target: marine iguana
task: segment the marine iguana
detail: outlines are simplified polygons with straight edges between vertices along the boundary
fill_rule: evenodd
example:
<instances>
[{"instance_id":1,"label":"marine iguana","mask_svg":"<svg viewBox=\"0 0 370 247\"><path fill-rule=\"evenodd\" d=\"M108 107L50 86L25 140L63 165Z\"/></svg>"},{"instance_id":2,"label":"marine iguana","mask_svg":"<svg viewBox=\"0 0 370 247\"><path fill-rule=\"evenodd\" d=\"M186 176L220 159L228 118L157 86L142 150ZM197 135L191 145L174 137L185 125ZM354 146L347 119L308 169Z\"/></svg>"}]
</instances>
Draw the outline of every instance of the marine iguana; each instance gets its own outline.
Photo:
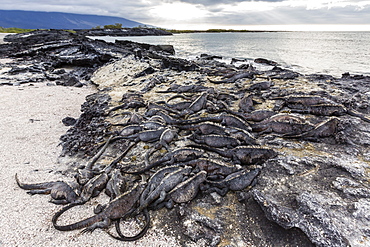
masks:
<instances>
[{"instance_id":1,"label":"marine iguana","mask_svg":"<svg viewBox=\"0 0 370 247\"><path fill-rule=\"evenodd\" d=\"M364 121L370 123L370 118L369 118L358 112L351 110L350 110L343 106L338 104L320 104L316 105L311 105L305 108L293 108L292 106L288 106L291 110L292 112L296 112L305 114L309 114L323 116L342 116L346 114L359 118Z\"/></svg>"},{"instance_id":2,"label":"marine iguana","mask_svg":"<svg viewBox=\"0 0 370 247\"><path fill-rule=\"evenodd\" d=\"M127 185L125 177L123 176L122 175L119 169L115 169L110 176L110 178L106 185L105 189L105 193L110 197L110 200L112 200L124 193L125 190L126 192L127 186Z\"/></svg>"},{"instance_id":3,"label":"marine iguana","mask_svg":"<svg viewBox=\"0 0 370 247\"><path fill-rule=\"evenodd\" d=\"M224 113L217 116L205 117L198 118L196 119L182 120L181 124L186 125L198 124L204 122L210 122L219 123L224 126L229 127L235 127L246 130L250 130L249 124L245 121L240 118L239 117Z\"/></svg>"},{"instance_id":4,"label":"marine iguana","mask_svg":"<svg viewBox=\"0 0 370 247\"><path fill-rule=\"evenodd\" d=\"M136 110L140 108L142 108L146 107L146 103L143 101L135 100L131 100L133 101L126 102L118 106L111 108L113 109L108 110L108 114L109 114L114 111L121 109L128 109L132 108Z\"/></svg>"},{"instance_id":5,"label":"marine iguana","mask_svg":"<svg viewBox=\"0 0 370 247\"><path fill-rule=\"evenodd\" d=\"M322 104L334 104L334 102L332 100L318 96L310 95L289 95L291 96L280 97L276 97L272 99L275 100L283 100L284 102L282 106L288 106L289 108L289 105L293 107L295 105L296 107L301 106L308 106Z\"/></svg>"},{"instance_id":6,"label":"marine iguana","mask_svg":"<svg viewBox=\"0 0 370 247\"><path fill-rule=\"evenodd\" d=\"M203 144L207 145L211 147L222 148L224 147L231 148L241 145L240 141L232 137L220 135L198 135L194 134L189 137L189 139L198 144Z\"/></svg>"},{"instance_id":7,"label":"marine iguana","mask_svg":"<svg viewBox=\"0 0 370 247\"><path fill-rule=\"evenodd\" d=\"M138 141L147 142L154 142L159 140L163 132L167 130L167 128L159 128L161 129L153 130L145 130L132 135L124 136L117 137L117 139L129 139L135 142L140 142Z\"/></svg>"},{"instance_id":8,"label":"marine iguana","mask_svg":"<svg viewBox=\"0 0 370 247\"><path fill-rule=\"evenodd\" d=\"M192 144L187 146L202 149L208 151L214 152L224 157L232 159L234 163L244 165L250 165L254 164L256 165L264 163L267 160L278 155L273 149L259 147L247 146L242 146L231 149L227 149L223 150L218 148L214 148L203 145L194 145Z\"/></svg>"},{"instance_id":9,"label":"marine iguana","mask_svg":"<svg viewBox=\"0 0 370 247\"><path fill-rule=\"evenodd\" d=\"M156 102L159 103L164 103L167 108L163 108L166 110L169 108L172 110L169 112L175 113L176 116L180 118L186 116L186 115L190 115L200 111L200 110L204 109L207 103L207 101L208 93L204 92L202 94L197 97L194 101L186 101L171 105L165 102ZM175 97L179 97L181 96L177 96Z\"/></svg>"},{"instance_id":10,"label":"marine iguana","mask_svg":"<svg viewBox=\"0 0 370 247\"><path fill-rule=\"evenodd\" d=\"M230 136L237 139L238 140L244 145L256 145L257 143L257 141L253 135L246 130L237 128L238 127L226 127L225 130L229 136Z\"/></svg>"},{"instance_id":11,"label":"marine iguana","mask_svg":"<svg viewBox=\"0 0 370 247\"><path fill-rule=\"evenodd\" d=\"M308 131L314 128L314 125L308 122L302 117L291 114L276 114L267 119L255 124L251 125L253 131L263 133L270 133L272 132L277 134L288 135L297 135Z\"/></svg>"},{"instance_id":12,"label":"marine iguana","mask_svg":"<svg viewBox=\"0 0 370 247\"><path fill-rule=\"evenodd\" d=\"M158 199L162 195L170 191L180 183L183 181L185 176L189 175L192 169L192 167L188 166L187 167L181 168L174 171L166 175L160 183L149 192L146 198L142 198L145 200L140 200L140 204L139 206L135 211L135 213L139 213L146 208L153 202Z\"/></svg>"},{"instance_id":13,"label":"marine iguana","mask_svg":"<svg viewBox=\"0 0 370 247\"><path fill-rule=\"evenodd\" d=\"M200 85L186 85L172 84L167 90L161 91L156 91L156 93L195 93L205 91L211 88Z\"/></svg>"},{"instance_id":14,"label":"marine iguana","mask_svg":"<svg viewBox=\"0 0 370 247\"><path fill-rule=\"evenodd\" d=\"M265 81L252 84L252 85L246 90L251 91L255 90L259 92L263 90L266 90L273 86L275 84L270 80L266 81Z\"/></svg>"},{"instance_id":15,"label":"marine iguana","mask_svg":"<svg viewBox=\"0 0 370 247\"><path fill-rule=\"evenodd\" d=\"M173 150L173 151L166 154L158 160L150 164L144 168L138 171L126 171L128 170L121 171L124 173L138 175L150 170L151 169L158 166L168 165L172 165L176 162L185 162L194 159L202 157L205 155L203 151L198 149L190 148L179 148L181 149Z\"/></svg>"},{"instance_id":16,"label":"marine iguana","mask_svg":"<svg viewBox=\"0 0 370 247\"><path fill-rule=\"evenodd\" d=\"M104 172L94 177L87 182L83 187L79 196L76 200L71 203L73 204L77 204L77 205L85 203L90 199L99 195L101 191L103 191L104 190L109 179L108 173Z\"/></svg>"},{"instance_id":17,"label":"marine iguana","mask_svg":"<svg viewBox=\"0 0 370 247\"><path fill-rule=\"evenodd\" d=\"M267 119L272 116L277 114L276 112L269 110L256 110L249 113L246 113L240 114L240 117L246 120L247 121L260 122L266 119Z\"/></svg>"},{"instance_id":18,"label":"marine iguana","mask_svg":"<svg viewBox=\"0 0 370 247\"><path fill-rule=\"evenodd\" d=\"M258 168L251 171L248 171L244 169L241 170L236 172L229 175L224 179L220 181L214 181L206 180L207 184L211 185L212 187L208 189L207 188L207 192L213 192L213 191L217 192L220 196L225 196L228 191L230 190L237 191L242 190L251 185L256 177L257 177L260 171Z\"/></svg>"},{"instance_id":19,"label":"marine iguana","mask_svg":"<svg viewBox=\"0 0 370 247\"><path fill-rule=\"evenodd\" d=\"M165 127L166 123L165 123L164 119L158 116L154 116L158 118L154 119L149 119L146 121L143 120L138 123L129 124L125 123L121 123L111 124L113 126L123 126L124 128L120 130L120 135L123 136L129 136L140 132L146 130L153 130Z\"/></svg>"},{"instance_id":20,"label":"marine iguana","mask_svg":"<svg viewBox=\"0 0 370 247\"><path fill-rule=\"evenodd\" d=\"M115 221L115 226L117 233L120 236L118 237L117 237L108 232L109 235L115 239L122 241L135 241L143 237L149 228L150 224L150 216L148 210L149 209L144 209L143 212L143 214L145 218L145 224L143 228L139 233L134 236L124 236L120 228L120 223L122 218L119 219Z\"/></svg>"},{"instance_id":21,"label":"marine iguana","mask_svg":"<svg viewBox=\"0 0 370 247\"><path fill-rule=\"evenodd\" d=\"M252 71L248 71L246 72L240 73L235 75L230 78L225 79L223 80L215 81L208 79L211 83L218 84L234 83L236 81L243 78L253 79L254 77L257 73Z\"/></svg>"},{"instance_id":22,"label":"marine iguana","mask_svg":"<svg viewBox=\"0 0 370 247\"><path fill-rule=\"evenodd\" d=\"M167 114L164 109L151 108L153 109L149 109L145 114L146 117L160 116L164 120L166 124L175 125L181 124L183 120L175 119Z\"/></svg>"},{"instance_id":23,"label":"marine iguana","mask_svg":"<svg viewBox=\"0 0 370 247\"><path fill-rule=\"evenodd\" d=\"M65 182L61 181L49 182L30 184L23 183L18 179L18 175L15 173L15 179L19 187L26 190L30 190L26 193L33 195L38 194L50 194L51 198L50 202L57 204L67 204L75 201L79 197L78 195L79 185L72 186Z\"/></svg>"},{"instance_id":24,"label":"marine iguana","mask_svg":"<svg viewBox=\"0 0 370 247\"><path fill-rule=\"evenodd\" d=\"M274 115L260 122L260 124L262 124L272 122L280 122L295 123L302 124L307 122L305 118L296 114L284 113L277 113L279 114L274 114Z\"/></svg>"},{"instance_id":25,"label":"marine iguana","mask_svg":"<svg viewBox=\"0 0 370 247\"><path fill-rule=\"evenodd\" d=\"M131 108L137 110L140 108L146 107L146 103L143 98L143 96L142 94L134 93L125 93L120 101L121 102L123 102L123 104L116 106L110 109L109 109L107 114L109 115L110 113L119 109L129 109Z\"/></svg>"},{"instance_id":26,"label":"marine iguana","mask_svg":"<svg viewBox=\"0 0 370 247\"><path fill-rule=\"evenodd\" d=\"M250 113L250 112L254 111L254 106L252 95L246 95L238 102L239 111L246 113Z\"/></svg>"},{"instance_id":27,"label":"marine iguana","mask_svg":"<svg viewBox=\"0 0 370 247\"><path fill-rule=\"evenodd\" d=\"M341 116L345 114L360 118L362 121L370 122L370 118L367 117L358 112L348 109L342 105L337 103L330 99L318 96L304 95L299 95L297 96L277 97L276 100L283 100L283 104L279 105L278 108L282 108L283 106L287 106L292 112L296 112L306 114L310 114L324 116Z\"/></svg>"},{"instance_id":28,"label":"marine iguana","mask_svg":"<svg viewBox=\"0 0 370 247\"><path fill-rule=\"evenodd\" d=\"M94 157L90 160L89 161L87 165L86 164L86 168L89 170L92 170L93 167L96 162L101 156L105 151L109 145L113 138L113 135L111 135L102 147Z\"/></svg>"},{"instance_id":29,"label":"marine iguana","mask_svg":"<svg viewBox=\"0 0 370 247\"><path fill-rule=\"evenodd\" d=\"M312 129L308 131L298 135L285 135L282 137L293 138L301 138L306 140L315 141L319 141L320 138L331 137L332 137L336 134L338 130L338 126L340 122L339 118L333 117L321 123L320 123Z\"/></svg>"},{"instance_id":30,"label":"marine iguana","mask_svg":"<svg viewBox=\"0 0 370 247\"><path fill-rule=\"evenodd\" d=\"M280 134L288 136L289 135L298 135L304 133L313 129L315 127L311 124L307 124L309 123L304 124L298 123L280 122L276 122L272 121L264 124L260 124L252 125L252 130L255 132L260 132L260 134L269 133L273 133Z\"/></svg>"},{"instance_id":31,"label":"marine iguana","mask_svg":"<svg viewBox=\"0 0 370 247\"><path fill-rule=\"evenodd\" d=\"M169 209L173 207L174 203L185 203L190 201L194 199L198 193L201 185L205 180L206 182L207 172L203 170L199 172L193 176L178 184L177 186L167 193L161 193L160 197L153 203L153 208L159 209L165 206Z\"/></svg>"},{"instance_id":32,"label":"marine iguana","mask_svg":"<svg viewBox=\"0 0 370 247\"><path fill-rule=\"evenodd\" d=\"M232 166L213 160L203 158L200 158L192 160L183 163L179 163L182 165L189 166L193 167L194 170L205 171L207 172L207 177L209 178L224 177L240 169L241 168L235 167L237 166Z\"/></svg>"},{"instance_id":33,"label":"marine iguana","mask_svg":"<svg viewBox=\"0 0 370 247\"><path fill-rule=\"evenodd\" d=\"M208 94L204 92L201 95L191 103L188 108L187 108L182 111L181 110L180 116L184 116L193 114L200 111L201 110L205 108L207 102L207 98Z\"/></svg>"},{"instance_id":34,"label":"marine iguana","mask_svg":"<svg viewBox=\"0 0 370 247\"><path fill-rule=\"evenodd\" d=\"M73 207L73 205L78 205L82 204L86 202L92 197L97 196L105 187L109 179L108 174L112 168L116 165L117 159L113 162L100 174L96 175L96 172L92 172L92 167L95 163L100 157L106 149L111 141L112 137L111 135L104 145L94 157L90 160L86 166L87 172L82 173L88 177L82 177L77 176L76 178L78 182L85 180L83 186L79 190L77 194L75 190L76 186L72 187L66 183L61 181L41 183L35 184L24 184L20 182L16 174L15 178L19 187L29 190L28 194L50 194L54 200L50 201L56 204L66 204L71 203ZM125 153L133 146L131 145L126 149Z\"/></svg>"},{"instance_id":35,"label":"marine iguana","mask_svg":"<svg viewBox=\"0 0 370 247\"><path fill-rule=\"evenodd\" d=\"M227 114L222 114L218 117L216 117L216 119L220 119L221 121L220 123L225 126L228 127L234 127L239 128L245 130L252 130L247 122L242 120L241 118Z\"/></svg>"},{"instance_id":36,"label":"marine iguana","mask_svg":"<svg viewBox=\"0 0 370 247\"><path fill-rule=\"evenodd\" d=\"M128 125L124 127L124 128L120 130L120 135L123 136L131 136L140 132L143 131L143 126L139 125L140 124L136 124L134 125Z\"/></svg>"},{"instance_id":37,"label":"marine iguana","mask_svg":"<svg viewBox=\"0 0 370 247\"><path fill-rule=\"evenodd\" d=\"M52 221L53 225L57 230L64 231L70 231L85 228L84 232L91 232L98 228L108 228L112 221L128 216L132 211L135 205L138 201L141 194L146 184L146 183L140 181L135 187L111 201L107 205L102 212L88 218L72 224L66 225L58 225L57 222L60 216L69 209L74 206L70 204L60 210L53 216Z\"/></svg>"},{"instance_id":38,"label":"marine iguana","mask_svg":"<svg viewBox=\"0 0 370 247\"><path fill-rule=\"evenodd\" d=\"M181 130L189 130L193 131L197 134L207 135L212 134L217 134L221 135L226 134L225 128L223 126L210 122L203 122L205 123L186 125L178 125L177 127Z\"/></svg>"},{"instance_id":39,"label":"marine iguana","mask_svg":"<svg viewBox=\"0 0 370 247\"><path fill-rule=\"evenodd\" d=\"M122 159L131 149L133 147L137 144L135 143L131 143L123 152L97 175L88 181L83 187L79 196L76 200L71 203L75 205L80 205L86 203L90 198L95 197L105 188L110 178L110 173Z\"/></svg>"},{"instance_id":40,"label":"marine iguana","mask_svg":"<svg viewBox=\"0 0 370 247\"><path fill-rule=\"evenodd\" d=\"M119 169L115 169L110 176L110 178L107 183L105 189L105 194L109 196L110 198L109 202L110 201L114 200L115 198L124 193L127 189L127 185L125 177L123 177ZM96 214L102 212L107 205L101 204L99 204L95 207L94 212Z\"/></svg>"},{"instance_id":41,"label":"marine iguana","mask_svg":"<svg viewBox=\"0 0 370 247\"><path fill-rule=\"evenodd\" d=\"M159 101L155 103L159 104L163 104L167 107L171 108L171 109L179 112L179 113L183 110L187 109L192 103L193 102L188 101L171 104L167 104L169 103L163 101Z\"/></svg>"},{"instance_id":42,"label":"marine iguana","mask_svg":"<svg viewBox=\"0 0 370 247\"><path fill-rule=\"evenodd\" d=\"M140 197L140 204L144 204L146 198L148 197L149 193L155 189L161 183L165 176L175 171L177 171L182 168L181 167L177 165L173 165L175 166L171 166L165 167L160 169L151 176L147 182L147 185L143 191Z\"/></svg>"},{"instance_id":43,"label":"marine iguana","mask_svg":"<svg viewBox=\"0 0 370 247\"><path fill-rule=\"evenodd\" d=\"M219 123L227 127L235 127L246 130L250 130L249 124L245 121L243 120L239 117L224 113L217 116L206 117L202 117L191 119L186 120L182 119L174 119L164 112L158 109L150 109L146 114L148 117L156 115L163 117L167 124L174 125L178 128L181 129L187 128L192 125L210 122L213 123ZM181 127L181 126L185 126L186 127Z\"/></svg>"}]
</instances>

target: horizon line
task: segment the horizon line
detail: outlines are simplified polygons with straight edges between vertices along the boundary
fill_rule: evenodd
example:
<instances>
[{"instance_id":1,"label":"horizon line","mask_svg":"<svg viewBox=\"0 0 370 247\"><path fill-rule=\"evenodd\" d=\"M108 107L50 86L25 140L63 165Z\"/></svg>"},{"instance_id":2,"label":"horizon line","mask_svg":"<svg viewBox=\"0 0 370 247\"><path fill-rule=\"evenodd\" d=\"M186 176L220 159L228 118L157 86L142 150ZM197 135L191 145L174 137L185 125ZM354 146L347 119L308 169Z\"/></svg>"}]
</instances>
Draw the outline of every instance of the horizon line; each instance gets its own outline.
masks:
<instances>
[{"instance_id":1,"label":"horizon line","mask_svg":"<svg viewBox=\"0 0 370 247\"><path fill-rule=\"evenodd\" d=\"M190 27L186 27L184 26L180 27L168 28L163 28L169 30L177 30L182 31L186 30L191 31L197 31L218 30L216 29L223 30L229 30L234 31L232 30L249 31L297 31L301 32L308 31L329 31L335 32L333 31L342 32L370 32L370 24L271 24L273 25L265 24L260 25L254 25L222 26L223 25L213 26L213 25L208 27L206 26L194 29Z\"/></svg>"}]
</instances>

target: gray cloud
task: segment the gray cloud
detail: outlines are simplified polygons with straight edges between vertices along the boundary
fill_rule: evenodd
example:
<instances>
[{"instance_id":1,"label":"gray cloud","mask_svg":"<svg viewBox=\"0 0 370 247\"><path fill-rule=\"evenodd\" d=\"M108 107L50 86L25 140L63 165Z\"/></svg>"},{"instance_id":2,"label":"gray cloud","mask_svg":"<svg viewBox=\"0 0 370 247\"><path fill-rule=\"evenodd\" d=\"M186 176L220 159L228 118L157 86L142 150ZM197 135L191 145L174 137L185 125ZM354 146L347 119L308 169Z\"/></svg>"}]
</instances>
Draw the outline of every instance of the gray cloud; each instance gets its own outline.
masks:
<instances>
[{"instance_id":1,"label":"gray cloud","mask_svg":"<svg viewBox=\"0 0 370 247\"><path fill-rule=\"evenodd\" d=\"M234 4L242 2L253 2L251 1L260 2L281 2L285 0L203 0L205 1L199 0L180 0L180 2L182 2L194 4L198 4L206 6L209 6L223 4Z\"/></svg>"},{"instance_id":2,"label":"gray cloud","mask_svg":"<svg viewBox=\"0 0 370 247\"><path fill-rule=\"evenodd\" d=\"M234 25L242 23L246 25L275 25L298 24L370 24L368 17L370 14L370 5L360 11L352 6L348 6L341 8L337 7L329 9L327 8L307 10L305 7L297 7L293 9L289 7L282 7L276 8L270 11L241 13L238 14L228 15L220 13L218 16L212 17L212 22L222 24Z\"/></svg>"},{"instance_id":3,"label":"gray cloud","mask_svg":"<svg viewBox=\"0 0 370 247\"><path fill-rule=\"evenodd\" d=\"M8 10L21 10L38 11L59 12L63 12L81 14L85 14L102 15L123 17L128 19L132 19L136 21L146 20L150 21L146 15L149 9L152 5L143 2L139 0L126 0L123 2L119 0L112 0L108 1L104 0L81 0L77 1L73 0L66 0L62 1L58 0L37 0L37 3L26 0L2 0L1 9ZM153 5L156 4L162 1L153 1Z\"/></svg>"},{"instance_id":4,"label":"gray cloud","mask_svg":"<svg viewBox=\"0 0 370 247\"><path fill-rule=\"evenodd\" d=\"M314 8L308 9L307 5L295 6L289 5L296 1L280 0L209 0L126 0L124 2L119 0L81 0L77 1L73 0L36 0L38 2L26 0L2 0L1 9L35 10L40 11L51 11L114 16L118 16L152 25L169 25L164 16L154 16L151 13L152 8L164 4L176 3L181 2L195 5L207 13L201 20L205 23L216 25L245 25L298 24L370 24L370 5L359 0L347 1L347 6L341 6ZM250 1L252 5L257 2L264 5L272 7L263 11L246 10L244 11L237 9L238 4L243 3L247 5ZM225 6L234 6L235 11L229 9L225 11ZM193 24L192 20L187 20L187 24ZM363 4L358 6L355 4L363 2ZM307 0L308 5L313 2Z\"/></svg>"}]
</instances>

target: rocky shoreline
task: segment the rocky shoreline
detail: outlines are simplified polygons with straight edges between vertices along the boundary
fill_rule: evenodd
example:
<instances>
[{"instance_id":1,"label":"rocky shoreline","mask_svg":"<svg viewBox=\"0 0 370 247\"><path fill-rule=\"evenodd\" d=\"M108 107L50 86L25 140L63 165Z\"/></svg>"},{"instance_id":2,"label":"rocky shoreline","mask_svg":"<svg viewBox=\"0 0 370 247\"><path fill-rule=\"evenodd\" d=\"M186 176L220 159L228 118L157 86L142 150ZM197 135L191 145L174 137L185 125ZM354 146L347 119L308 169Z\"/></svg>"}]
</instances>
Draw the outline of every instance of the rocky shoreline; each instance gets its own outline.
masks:
<instances>
[{"instance_id":1,"label":"rocky shoreline","mask_svg":"<svg viewBox=\"0 0 370 247\"><path fill-rule=\"evenodd\" d=\"M2 71L0 79L0 84L14 85L46 81L53 81L56 85L73 86L80 87L90 82L90 78L96 69L102 66L113 59L117 59L135 53L139 53L141 49L149 49L155 51L162 51L172 53L174 52L173 48L166 46L161 47L142 44L142 47L133 43L122 41L115 44L109 43L99 40L94 41L82 35L76 34L66 31L59 30L45 31L41 30L25 34L8 35L4 37L4 41L9 43L3 44L0 48L0 58L7 59L13 59L14 62L8 61L1 67Z\"/></svg>"},{"instance_id":2,"label":"rocky shoreline","mask_svg":"<svg viewBox=\"0 0 370 247\"><path fill-rule=\"evenodd\" d=\"M125 28L121 29L98 29L80 30L76 30L77 34L83 35L86 36L122 36L120 37L129 36L160 36L171 35L173 34L164 30L163 30L151 28Z\"/></svg>"},{"instance_id":3,"label":"rocky shoreline","mask_svg":"<svg viewBox=\"0 0 370 247\"><path fill-rule=\"evenodd\" d=\"M203 150L202 155L182 162L188 165L190 161L202 159L216 161L234 172L224 173L218 168L207 168L207 177L197 184L197 194L189 200L175 204L171 209L149 206L152 222L149 229L158 228L179 239L180 245L218 246L367 246L369 242L370 187L368 177L370 161L369 105L370 89L370 78L345 73L341 79L327 75L304 75L278 67L269 60L258 60L269 65L263 72L241 62L230 64L221 63L209 55L200 56L198 60L190 61L173 57L174 49L169 46L155 46L125 41L113 43L88 39L83 36L60 31L51 31L10 37L6 40L11 43L0 45L0 65L0 84L16 85L50 80L58 85L83 86L90 82L98 87L98 92L87 97L81 115L62 138L63 155L74 161L70 169L64 172L72 176L88 170L81 164L90 162L110 137L117 138L99 158L93 168L100 172L115 160L133 142L137 143L113 170L123 172L143 170L146 159L151 164L178 149L189 147ZM148 143L140 134L150 130L165 130L175 135L169 140L160 138ZM257 151L256 155L242 158L231 153L243 147ZM244 187L231 174L242 171L244 181L258 171ZM189 179L205 174L196 162L197 168L189 175ZM126 182L130 188L139 177L125 174ZM145 172L145 176L153 176L160 168L153 167L152 171ZM211 127L224 132L209 132ZM149 123L157 125L149 129ZM271 155L263 155L266 149ZM174 202L181 200L174 196Z\"/></svg>"}]
</instances>

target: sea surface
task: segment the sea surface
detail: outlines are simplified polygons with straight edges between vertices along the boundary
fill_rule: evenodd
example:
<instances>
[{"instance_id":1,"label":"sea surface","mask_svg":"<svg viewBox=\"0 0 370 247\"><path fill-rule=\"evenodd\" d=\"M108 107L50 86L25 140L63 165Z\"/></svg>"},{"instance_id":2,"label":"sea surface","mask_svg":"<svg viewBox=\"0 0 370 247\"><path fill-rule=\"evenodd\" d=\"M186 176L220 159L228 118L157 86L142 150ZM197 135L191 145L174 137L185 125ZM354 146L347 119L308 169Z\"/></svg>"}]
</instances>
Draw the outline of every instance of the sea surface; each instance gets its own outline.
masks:
<instances>
[{"instance_id":1,"label":"sea surface","mask_svg":"<svg viewBox=\"0 0 370 247\"><path fill-rule=\"evenodd\" d=\"M129 40L137 42L153 44L168 44L173 45L176 51L176 56L183 58L193 59L203 53L214 55L222 56L225 62L230 62L232 58L236 58L247 59L250 64L256 58L264 58L275 61L283 67L305 74L311 74L315 73L324 74L329 74L340 78L343 73L370 75L370 32L251 32L247 33L198 33L176 34L172 36L154 36L132 37L103 37L104 40L114 42L115 39L125 40Z\"/></svg>"}]
</instances>

